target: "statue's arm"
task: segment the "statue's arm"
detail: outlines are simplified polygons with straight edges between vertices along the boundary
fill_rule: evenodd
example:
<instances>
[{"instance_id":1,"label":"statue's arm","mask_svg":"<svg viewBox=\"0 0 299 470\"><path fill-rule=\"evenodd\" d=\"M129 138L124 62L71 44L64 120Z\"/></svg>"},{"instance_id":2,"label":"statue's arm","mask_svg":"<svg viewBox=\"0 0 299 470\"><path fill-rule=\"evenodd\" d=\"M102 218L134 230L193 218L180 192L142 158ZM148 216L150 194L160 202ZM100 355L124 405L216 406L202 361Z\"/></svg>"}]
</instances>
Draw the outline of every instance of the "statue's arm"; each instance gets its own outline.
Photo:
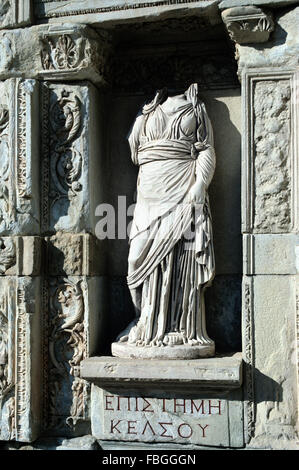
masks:
<instances>
[{"instance_id":1,"label":"statue's arm","mask_svg":"<svg viewBox=\"0 0 299 470\"><path fill-rule=\"evenodd\" d=\"M144 120L144 116L143 114L139 114L136 119L128 137L128 141L130 146L131 154L131 158L134 164L138 166L138 151L140 134L141 132Z\"/></svg>"},{"instance_id":2,"label":"statue's arm","mask_svg":"<svg viewBox=\"0 0 299 470\"><path fill-rule=\"evenodd\" d=\"M197 114L199 122L197 133L197 141L194 145L194 150L197 154L196 165L196 179L194 184L191 188L189 196L189 201L199 204L203 204L205 200L206 191L213 177L216 165L216 157L214 147L213 132L211 124L203 104L198 106Z\"/></svg>"}]
</instances>

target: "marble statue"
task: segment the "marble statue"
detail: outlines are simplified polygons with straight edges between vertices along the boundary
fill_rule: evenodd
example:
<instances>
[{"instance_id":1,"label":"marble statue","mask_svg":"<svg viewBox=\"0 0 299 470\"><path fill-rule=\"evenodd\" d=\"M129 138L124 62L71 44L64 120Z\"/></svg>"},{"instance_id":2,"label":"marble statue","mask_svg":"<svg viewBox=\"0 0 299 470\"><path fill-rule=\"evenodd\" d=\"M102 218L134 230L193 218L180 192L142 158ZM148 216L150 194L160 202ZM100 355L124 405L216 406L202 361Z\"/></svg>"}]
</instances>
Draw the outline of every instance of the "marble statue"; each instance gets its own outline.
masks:
<instances>
[{"instance_id":1,"label":"marble statue","mask_svg":"<svg viewBox=\"0 0 299 470\"><path fill-rule=\"evenodd\" d=\"M130 236L129 266L127 280L136 312L136 318L120 335L117 342L112 345L112 353L118 356L143 357L180 357L189 358L214 355L214 343L207 334L205 320L204 291L213 278L215 269L211 218L207 189L212 179L215 167L215 157L212 128L204 104L198 99L198 84L192 84L184 94L167 97L167 90L158 91L153 101L143 107L141 114L137 116L129 138L133 163L139 166L137 189L137 199Z\"/></svg>"}]
</instances>

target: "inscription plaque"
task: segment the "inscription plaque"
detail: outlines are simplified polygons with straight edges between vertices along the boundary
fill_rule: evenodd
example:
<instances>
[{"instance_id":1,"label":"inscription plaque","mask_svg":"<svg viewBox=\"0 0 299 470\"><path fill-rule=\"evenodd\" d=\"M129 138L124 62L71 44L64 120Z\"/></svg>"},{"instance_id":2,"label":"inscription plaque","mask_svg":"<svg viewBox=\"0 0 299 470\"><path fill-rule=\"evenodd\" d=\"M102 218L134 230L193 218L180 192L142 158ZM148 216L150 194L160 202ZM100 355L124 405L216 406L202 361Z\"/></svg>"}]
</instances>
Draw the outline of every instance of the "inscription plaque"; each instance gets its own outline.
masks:
<instances>
[{"instance_id":1,"label":"inscription plaque","mask_svg":"<svg viewBox=\"0 0 299 470\"><path fill-rule=\"evenodd\" d=\"M92 421L93 435L102 440L134 441L149 442L164 442L182 444L192 444L208 446L239 447L243 446L243 419L242 404L237 400L226 394L214 396L207 391L205 395L188 397L163 396L145 397L132 392L120 394L102 389L93 385L92 394Z\"/></svg>"}]
</instances>

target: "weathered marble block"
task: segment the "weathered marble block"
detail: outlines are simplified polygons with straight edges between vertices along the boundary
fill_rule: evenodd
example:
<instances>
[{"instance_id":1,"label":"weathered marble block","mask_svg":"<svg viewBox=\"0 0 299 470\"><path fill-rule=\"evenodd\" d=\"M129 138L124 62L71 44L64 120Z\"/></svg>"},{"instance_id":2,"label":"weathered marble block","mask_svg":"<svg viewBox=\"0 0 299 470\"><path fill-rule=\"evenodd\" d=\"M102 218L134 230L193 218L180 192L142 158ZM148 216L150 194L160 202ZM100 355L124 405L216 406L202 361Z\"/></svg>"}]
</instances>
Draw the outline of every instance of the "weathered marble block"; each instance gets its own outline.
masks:
<instances>
[{"instance_id":1,"label":"weathered marble block","mask_svg":"<svg viewBox=\"0 0 299 470\"><path fill-rule=\"evenodd\" d=\"M40 275L41 269L41 261L42 253L41 247L42 241L40 237L30 236L13 236L11 237L0 237L0 275L13 276L15 275L20 276L36 276Z\"/></svg>"},{"instance_id":2,"label":"weathered marble block","mask_svg":"<svg viewBox=\"0 0 299 470\"><path fill-rule=\"evenodd\" d=\"M60 232L50 237L46 237L47 255L47 271L50 276L69 275L84 275L89 276L103 274L105 261L105 254L102 249L101 242L95 236L88 234L69 234Z\"/></svg>"},{"instance_id":3,"label":"weathered marble block","mask_svg":"<svg viewBox=\"0 0 299 470\"><path fill-rule=\"evenodd\" d=\"M19 0L15 1L7 0L2 0L0 7L0 29L9 28L17 26L24 26L30 24L32 17L32 5L30 0Z\"/></svg>"}]
</instances>

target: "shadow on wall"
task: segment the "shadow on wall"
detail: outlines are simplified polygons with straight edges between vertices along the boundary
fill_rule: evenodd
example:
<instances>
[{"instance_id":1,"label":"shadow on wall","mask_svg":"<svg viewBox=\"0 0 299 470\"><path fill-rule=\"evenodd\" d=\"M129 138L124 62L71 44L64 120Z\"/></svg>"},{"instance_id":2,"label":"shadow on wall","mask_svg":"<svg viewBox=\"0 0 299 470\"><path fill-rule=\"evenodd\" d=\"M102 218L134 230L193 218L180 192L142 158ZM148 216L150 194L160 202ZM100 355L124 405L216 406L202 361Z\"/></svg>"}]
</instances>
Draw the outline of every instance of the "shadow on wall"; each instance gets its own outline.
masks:
<instances>
[{"instance_id":1,"label":"shadow on wall","mask_svg":"<svg viewBox=\"0 0 299 470\"><path fill-rule=\"evenodd\" d=\"M269 402L269 406L267 416L268 419L271 411L275 405L275 403L279 403L283 401L283 389L280 383L262 373L255 367L249 364L245 364L244 371L244 381L245 377L252 376L253 378L254 400L255 405L256 404L264 402Z\"/></svg>"},{"instance_id":2,"label":"shadow on wall","mask_svg":"<svg viewBox=\"0 0 299 470\"><path fill-rule=\"evenodd\" d=\"M240 124L240 89L231 90L215 90L206 92L201 98L205 102L214 130L217 165L214 177L209 190L213 223L214 241L216 261L216 276L211 287L206 291L207 323L209 335L215 340L217 352L241 351L241 286L242 272L241 223L241 194L240 159L241 155L240 132L236 126ZM109 184L107 195L109 202L116 205L118 195L125 195L131 204L137 176L136 168L131 162L127 136L144 99L142 96L113 96L110 110L115 131L110 139L107 163L107 173ZM106 347L106 353L110 355L110 344L134 317L134 311L126 281L128 249L128 239L122 240L110 240L108 257L110 312L109 316L110 332Z\"/></svg>"}]
</instances>

